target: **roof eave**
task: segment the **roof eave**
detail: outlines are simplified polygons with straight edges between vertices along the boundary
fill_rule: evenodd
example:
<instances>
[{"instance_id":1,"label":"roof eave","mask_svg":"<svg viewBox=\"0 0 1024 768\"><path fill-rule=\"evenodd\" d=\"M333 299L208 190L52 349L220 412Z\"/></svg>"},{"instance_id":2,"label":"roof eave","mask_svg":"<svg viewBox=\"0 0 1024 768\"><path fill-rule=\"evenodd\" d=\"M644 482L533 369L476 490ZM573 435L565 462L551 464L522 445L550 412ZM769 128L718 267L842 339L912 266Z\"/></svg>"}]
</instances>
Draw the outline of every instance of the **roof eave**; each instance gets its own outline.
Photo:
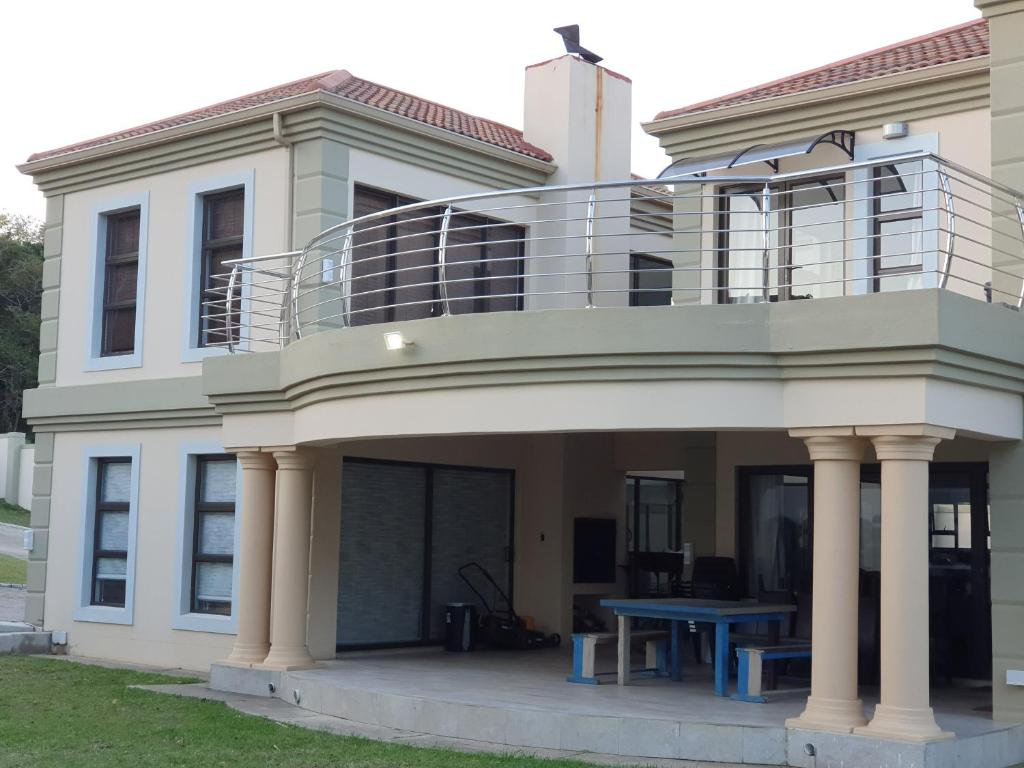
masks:
<instances>
[{"instance_id":1,"label":"roof eave","mask_svg":"<svg viewBox=\"0 0 1024 768\"><path fill-rule=\"evenodd\" d=\"M811 103L844 99L850 96L902 87L909 84L949 78L955 78L989 69L989 56L978 56L970 59L872 78L785 95L642 122L641 126L648 135L657 136L680 129L723 121L746 118Z\"/></svg>"},{"instance_id":2,"label":"roof eave","mask_svg":"<svg viewBox=\"0 0 1024 768\"><path fill-rule=\"evenodd\" d=\"M16 166L19 172L33 176L39 173L171 142L236 125L240 125L264 119L277 112L292 112L322 104L392 125L493 156L497 158L549 174L553 173L557 166L552 162L543 160L463 135L425 124L415 120L319 90L200 120L184 125L157 130L143 135L119 139L100 145L25 162Z\"/></svg>"}]
</instances>

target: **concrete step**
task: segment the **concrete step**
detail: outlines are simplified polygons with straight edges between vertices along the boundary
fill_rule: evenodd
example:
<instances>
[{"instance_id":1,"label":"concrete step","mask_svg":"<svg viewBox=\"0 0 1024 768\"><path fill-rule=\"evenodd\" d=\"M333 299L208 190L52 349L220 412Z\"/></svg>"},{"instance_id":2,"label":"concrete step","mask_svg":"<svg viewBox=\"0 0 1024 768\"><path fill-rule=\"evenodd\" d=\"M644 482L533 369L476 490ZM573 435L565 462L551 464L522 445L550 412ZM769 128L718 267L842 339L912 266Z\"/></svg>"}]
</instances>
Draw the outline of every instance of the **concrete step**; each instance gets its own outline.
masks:
<instances>
[{"instance_id":1,"label":"concrete step","mask_svg":"<svg viewBox=\"0 0 1024 768\"><path fill-rule=\"evenodd\" d=\"M16 631L14 632L0 632L0 654L17 654L22 655L49 654L51 650L51 633L36 631Z\"/></svg>"}]
</instances>

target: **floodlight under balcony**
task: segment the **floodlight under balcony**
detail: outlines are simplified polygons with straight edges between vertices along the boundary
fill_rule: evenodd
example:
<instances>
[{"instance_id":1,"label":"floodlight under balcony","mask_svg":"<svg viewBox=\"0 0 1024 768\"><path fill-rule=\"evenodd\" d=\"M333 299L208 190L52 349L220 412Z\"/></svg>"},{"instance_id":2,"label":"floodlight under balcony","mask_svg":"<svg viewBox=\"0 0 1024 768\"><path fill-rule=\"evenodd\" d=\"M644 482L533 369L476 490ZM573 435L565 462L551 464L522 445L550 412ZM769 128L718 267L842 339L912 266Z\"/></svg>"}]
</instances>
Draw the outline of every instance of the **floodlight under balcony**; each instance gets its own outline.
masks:
<instances>
[{"instance_id":1,"label":"floodlight under balcony","mask_svg":"<svg viewBox=\"0 0 1024 768\"><path fill-rule=\"evenodd\" d=\"M383 333L385 342L385 346L388 351L396 351L401 350L408 346L410 346L415 343L405 338L401 332L397 331L392 331Z\"/></svg>"}]
</instances>

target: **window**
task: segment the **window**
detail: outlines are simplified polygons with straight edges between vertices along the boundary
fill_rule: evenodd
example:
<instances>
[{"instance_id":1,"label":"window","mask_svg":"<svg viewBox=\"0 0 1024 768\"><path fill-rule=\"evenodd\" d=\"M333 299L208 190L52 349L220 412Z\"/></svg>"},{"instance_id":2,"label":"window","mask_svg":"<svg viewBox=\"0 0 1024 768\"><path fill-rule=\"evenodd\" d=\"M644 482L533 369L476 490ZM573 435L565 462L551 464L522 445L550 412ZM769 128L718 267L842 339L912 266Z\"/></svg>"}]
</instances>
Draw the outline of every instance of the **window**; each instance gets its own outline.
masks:
<instances>
[{"instance_id":1,"label":"window","mask_svg":"<svg viewBox=\"0 0 1024 768\"><path fill-rule=\"evenodd\" d=\"M231 616L232 598L237 463L233 455L208 455L195 458L195 495L192 534L192 554L190 610L195 613Z\"/></svg>"},{"instance_id":2,"label":"window","mask_svg":"<svg viewBox=\"0 0 1024 768\"><path fill-rule=\"evenodd\" d=\"M630 254L630 287L629 306L669 306L672 299L673 263L669 260L655 257L645 254Z\"/></svg>"},{"instance_id":3,"label":"window","mask_svg":"<svg viewBox=\"0 0 1024 768\"><path fill-rule=\"evenodd\" d=\"M719 238L719 300L723 303L751 303L764 301L766 288L768 301L840 296L844 294L844 177L829 177L793 182L771 188L769 192L769 240L768 265L764 263L763 187L739 187L721 191Z\"/></svg>"},{"instance_id":4,"label":"window","mask_svg":"<svg viewBox=\"0 0 1024 768\"><path fill-rule=\"evenodd\" d=\"M126 596L132 463L130 458L107 458L98 460L97 470L92 576L92 605L125 607Z\"/></svg>"},{"instance_id":5,"label":"window","mask_svg":"<svg viewBox=\"0 0 1024 768\"><path fill-rule=\"evenodd\" d=\"M139 263L141 211L137 208L131 210L105 215L105 237L102 306L101 356L131 355L135 350L135 341Z\"/></svg>"},{"instance_id":6,"label":"window","mask_svg":"<svg viewBox=\"0 0 1024 768\"><path fill-rule=\"evenodd\" d=\"M353 238L351 285L351 321L354 326L438 316L442 314L438 264L439 231L442 225L443 209L431 207L374 219L357 228ZM451 314L517 310L522 308L522 278L525 231L523 227L474 214L458 213L450 219L446 255L447 292ZM353 214L358 217L385 212L393 208L418 202L414 199L356 185Z\"/></svg>"},{"instance_id":7,"label":"window","mask_svg":"<svg viewBox=\"0 0 1024 768\"><path fill-rule=\"evenodd\" d=\"M77 603L73 612L74 620L129 625L133 623L133 603L141 446L136 444L87 447L84 453L83 486L79 495L82 501L77 580Z\"/></svg>"},{"instance_id":8,"label":"window","mask_svg":"<svg viewBox=\"0 0 1024 768\"><path fill-rule=\"evenodd\" d=\"M628 532L633 552L677 552L682 550L682 537L684 481L675 479L629 476L626 479L626 507Z\"/></svg>"},{"instance_id":9,"label":"window","mask_svg":"<svg viewBox=\"0 0 1024 768\"><path fill-rule=\"evenodd\" d=\"M873 209L873 235L874 291L895 291L922 287L923 233L923 165L921 160L887 164L873 169L872 199Z\"/></svg>"},{"instance_id":10,"label":"window","mask_svg":"<svg viewBox=\"0 0 1024 768\"><path fill-rule=\"evenodd\" d=\"M200 256L200 289L198 346L203 347L207 345L239 341L240 332L240 296L236 294L228 307L226 295L227 276L231 271L231 265L224 265L227 261L242 258L245 227L245 188L239 188L202 196L202 222Z\"/></svg>"}]
</instances>

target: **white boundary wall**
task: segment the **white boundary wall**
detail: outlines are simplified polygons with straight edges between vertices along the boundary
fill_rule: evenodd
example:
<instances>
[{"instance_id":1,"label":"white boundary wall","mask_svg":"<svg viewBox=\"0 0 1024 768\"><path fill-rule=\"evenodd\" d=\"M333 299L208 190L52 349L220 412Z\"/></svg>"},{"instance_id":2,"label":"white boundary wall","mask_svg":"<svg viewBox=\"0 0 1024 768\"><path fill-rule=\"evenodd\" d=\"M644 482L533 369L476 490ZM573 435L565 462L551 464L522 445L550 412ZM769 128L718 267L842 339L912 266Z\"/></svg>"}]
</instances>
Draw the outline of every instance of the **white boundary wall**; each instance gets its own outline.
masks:
<instances>
[{"instance_id":1,"label":"white boundary wall","mask_svg":"<svg viewBox=\"0 0 1024 768\"><path fill-rule=\"evenodd\" d=\"M11 504L15 504L30 510L32 498L32 481L34 469L34 446L25 444L25 434L15 432L0 434L0 498Z\"/></svg>"}]
</instances>

